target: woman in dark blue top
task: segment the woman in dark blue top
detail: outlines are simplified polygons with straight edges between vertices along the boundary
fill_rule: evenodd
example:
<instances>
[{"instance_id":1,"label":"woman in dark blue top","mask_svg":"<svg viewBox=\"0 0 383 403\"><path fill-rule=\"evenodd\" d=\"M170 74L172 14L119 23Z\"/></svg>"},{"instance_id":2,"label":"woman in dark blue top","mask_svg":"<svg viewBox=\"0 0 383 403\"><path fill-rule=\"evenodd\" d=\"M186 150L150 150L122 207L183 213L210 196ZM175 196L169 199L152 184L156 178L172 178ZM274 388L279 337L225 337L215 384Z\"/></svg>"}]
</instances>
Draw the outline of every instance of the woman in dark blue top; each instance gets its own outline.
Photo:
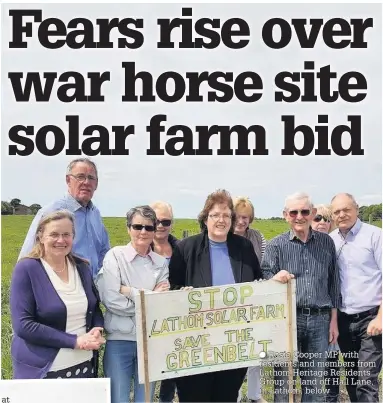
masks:
<instances>
[{"instance_id":1,"label":"woman in dark blue top","mask_svg":"<svg viewBox=\"0 0 383 403\"><path fill-rule=\"evenodd\" d=\"M89 265L86 261L74 256L71 252L74 235L74 217L69 211L63 210L48 215L42 218L37 228L34 247L31 253L16 264L12 274L10 297L11 316L14 334L11 349L14 374L14 379L64 378L97 377L97 351L104 342L102 335L103 317L100 309L97 291L94 286Z\"/></svg>"},{"instance_id":2,"label":"woman in dark blue top","mask_svg":"<svg viewBox=\"0 0 383 403\"><path fill-rule=\"evenodd\" d=\"M233 233L235 222L235 214L232 199L229 193L224 190L219 190L208 196L203 209L198 218L202 230L201 234L184 239L175 247L169 266L169 281L172 289L178 289L184 287L207 287L254 281L262 278L260 265L251 242L245 238ZM179 402L237 402L238 391L246 374L247 368L232 369L176 378Z\"/></svg>"}]
</instances>

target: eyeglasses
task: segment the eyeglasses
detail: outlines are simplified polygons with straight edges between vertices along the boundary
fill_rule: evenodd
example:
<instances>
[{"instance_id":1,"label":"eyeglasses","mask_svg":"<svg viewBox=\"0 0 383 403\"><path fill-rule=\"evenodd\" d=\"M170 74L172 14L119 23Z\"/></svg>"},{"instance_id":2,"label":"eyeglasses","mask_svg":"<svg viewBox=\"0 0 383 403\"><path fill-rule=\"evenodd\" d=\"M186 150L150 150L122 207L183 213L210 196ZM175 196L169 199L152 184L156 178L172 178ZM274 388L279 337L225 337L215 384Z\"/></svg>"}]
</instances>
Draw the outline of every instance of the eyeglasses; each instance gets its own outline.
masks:
<instances>
[{"instance_id":1,"label":"eyeglasses","mask_svg":"<svg viewBox=\"0 0 383 403\"><path fill-rule=\"evenodd\" d=\"M217 221L221 218L226 221L228 221L232 219L232 216L227 214L211 214L213 215L209 215L209 216L212 220Z\"/></svg>"},{"instance_id":2,"label":"eyeglasses","mask_svg":"<svg viewBox=\"0 0 383 403\"><path fill-rule=\"evenodd\" d=\"M157 220L156 222L158 227L161 223L163 227L169 227L171 225L172 221L173 220L168 219L165 219L161 220Z\"/></svg>"},{"instance_id":3,"label":"eyeglasses","mask_svg":"<svg viewBox=\"0 0 383 403\"><path fill-rule=\"evenodd\" d=\"M323 218L324 222L328 223L326 222L330 222L330 219L322 215L317 215L313 220L313 221L318 222L320 222Z\"/></svg>"},{"instance_id":4,"label":"eyeglasses","mask_svg":"<svg viewBox=\"0 0 383 403\"><path fill-rule=\"evenodd\" d=\"M144 229L149 232L153 232L155 230L155 226L153 225L148 225L136 224L132 224L131 226L134 230L141 231Z\"/></svg>"},{"instance_id":5,"label":"eyeglasses","mask_svg":"<svg viewBox=\"0 0 383 403\"><path fill-rule=\"evenodd\" d=\"M291 210L287 213L291 216L289 217L297 217L300 212L302 216L306 217L310 215L311 211L310 209L304 209L300 210Z\"/></svg>"},{"instance_id":6,"label":"eyeglasses","mask_svg":"<svg viewBox=\"0 0 383 403\"><path fill-rule=\"evenodd\" d=\"M79 182L82 183L86 181L87 178L90 182L94 182L97 181L97 177L95 177L91 175L80 174L76 175L70 174L68 175L72 177L75 179Z\"/></svg>"},{"instance_id":7,"label":"eyeglasses","mask_svg":"<svg viewBox=\"0 0 383 403\"><path fill-rule=\"evenodd\" d=\"M48 234L48 237L55 240L59 239L61 235L64 239L68 239L72 237L73 237L73 233L64 233L60 234L55 232Z\"/></svg>"}]
</instances>

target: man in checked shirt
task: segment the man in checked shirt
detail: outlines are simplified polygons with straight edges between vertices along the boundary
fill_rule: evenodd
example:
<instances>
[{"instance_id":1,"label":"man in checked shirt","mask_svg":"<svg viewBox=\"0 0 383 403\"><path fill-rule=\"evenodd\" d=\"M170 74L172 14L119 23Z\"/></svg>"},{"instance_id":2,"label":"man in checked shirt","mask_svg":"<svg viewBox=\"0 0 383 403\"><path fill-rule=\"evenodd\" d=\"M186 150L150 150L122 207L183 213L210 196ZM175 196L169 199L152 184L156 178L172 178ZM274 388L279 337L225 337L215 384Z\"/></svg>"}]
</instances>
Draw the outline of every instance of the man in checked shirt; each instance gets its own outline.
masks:
<instances>
[{"instance_id":1,"label":"man in checked shirt","mask_svg":"<svg viewBox=\"0 0 383 403\"><path fill-rule=\"evenodd\" d=\"M316 210L308 195L304 193L296 193L286 198L283 214L290 226L290 230L272 239L266 247L261 267L265 279L272 279L285 283L292 278L296 278L296 312L298 354L299 368L294 370L295 374L299 371L302 393L302 402L323 402L325 398L325 388L323 377L327 358L326 353L329 343L335 344L338 338L337 311L340 301L339 274L336 261L336 251L334 243L330 236L324 233L312 230L311 223L316 214ZM286 365L274 366L274 402L288 402L288 369Z\"/></svg>"}]
</instances>

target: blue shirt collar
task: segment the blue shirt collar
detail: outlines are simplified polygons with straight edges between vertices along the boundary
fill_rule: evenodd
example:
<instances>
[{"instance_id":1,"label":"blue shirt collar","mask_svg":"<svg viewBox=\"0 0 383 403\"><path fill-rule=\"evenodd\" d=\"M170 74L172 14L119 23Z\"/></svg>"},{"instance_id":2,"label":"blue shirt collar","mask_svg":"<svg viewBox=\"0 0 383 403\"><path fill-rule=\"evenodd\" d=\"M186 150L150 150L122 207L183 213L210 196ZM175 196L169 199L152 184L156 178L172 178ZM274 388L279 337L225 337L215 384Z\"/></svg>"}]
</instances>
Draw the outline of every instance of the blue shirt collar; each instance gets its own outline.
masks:
<instances>
[{"instance_id":1,"label":"blue shirt collar","mask_svg":"<svg viewBox=\"0 0 383 403\"><path fill-rule=\"evenodd\" d=\"M85 206L83 206L68 192L64 197L67 202L70 211L75 212ZM94 205L91 200L86 207L92 210L94 209Z\"/></svg>"},{"instance_id":2,"label":"blue shirt collar","mask_svg":"<svg viewBox=\"0 0 383 403\"><path fill-rule=\"evenodd\" d=\"M354 225L350 230L349 233L350 233L354 236L359 232L362 226L362 223L360 219L358 217ZM338 230L338 234L342 235L340 230Z\"/></svg>"}]
</instances>

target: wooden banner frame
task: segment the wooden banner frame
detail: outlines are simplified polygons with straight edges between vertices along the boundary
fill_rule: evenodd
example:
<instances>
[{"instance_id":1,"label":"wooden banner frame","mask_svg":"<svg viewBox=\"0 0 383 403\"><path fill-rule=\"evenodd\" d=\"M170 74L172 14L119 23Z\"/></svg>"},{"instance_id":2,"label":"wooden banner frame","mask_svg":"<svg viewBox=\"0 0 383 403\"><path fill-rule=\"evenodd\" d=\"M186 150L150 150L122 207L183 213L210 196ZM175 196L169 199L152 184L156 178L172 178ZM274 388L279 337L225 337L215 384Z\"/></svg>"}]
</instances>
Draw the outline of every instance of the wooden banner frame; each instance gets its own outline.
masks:
<instances>
[{"instance_id":1,"label":"wooden banner frame","mask_svg":"<svg viewBox=\"0 0 383 403\"><path fill-rule=\"evenodd\" d=\"M151 373L152 369L156 364L152 363L153 343L165 338L158 338L159 324L152 326L153 321L156 316L153 317L155 310L150 309L158 305L153 306L153 301L157 298L155 293L140 290L136 300L137 337L139 362L139 371L140 383L144 385L145 389L145 402L151 402L151 382L171 378L161 375L160 377ZM285 337L285 350L281 351L280 359L283 360L288 370L288 384L289 403L293 403L294 389L294 372L295 352L297 341L295 335L296 329L295 312L295 280L291 280L284 284L285 296L282 300L285 307L285 312L284 316L287 339ZM167 306L172 307L179 298L179 293L187 291L170 291L161 294L165 299ZM180 370L175 370L175 377L192 375L200 373L206 373L200 370L201 367L182 370L186 374L182 376ZM250 285L256 288L266 285L266 281L259 282L230 285L226 287L245 287ZM270 297L280 291L275 292L272 288L279 283L274 280L268 280L272 290L264 294ZM246 366L236 363L228 364L228 369ZM172 316L178 314L179 307L175 308L169 308ZM263 295L263 291L258 294L253 295L259 297ZM154 356L154 361L157 363L158 356ZM214 367L210 366L207 372L211 371ZM212 326L212 332L216 331L214 326ZM283 356L283 351L285 351L286 356ZM193 333L192 329L187 331ZM278 362L278 355L275 362ZM224 308L227 309L236 309L234 308ZM194 290L203 290L204 288ZM195 368L200 371L194 371ZM170 332L170 337L173 337ZM153 331L157 333L152 334Z\"/></svg>"},{"instance_id":2,"label":"wooden banner frame","mask_svg":"<svg viewBox=\"0 0 383 403\"><path fill-rule=\"evenodd\" d=\"M289 358L288 362L289 374L289 403L293 403L294 399L293 388L294 377L293 376L293 356L294 352L293 341L293 330L292 326L293 316L292 307L293 303L292 298L292 285L290 279L287 284L287 296L288 318L288 334Z\"/></svg>"},{"instance_id":3,"label":"wooden banner frame","mask_svg":"<svg viewBox=\"0 0 383 403\"><path fill-rule=\"evenodd\" d=\"M145 402L150 403L151 401L150 391L149 374L148 352L147 341L147 336L146 315L145 294L145 290L140 290L141 312L141 318L143 338L143 342L144 364L144 373L145 383L144 381L145 389Z\"/></svg>"}]
</instances>

